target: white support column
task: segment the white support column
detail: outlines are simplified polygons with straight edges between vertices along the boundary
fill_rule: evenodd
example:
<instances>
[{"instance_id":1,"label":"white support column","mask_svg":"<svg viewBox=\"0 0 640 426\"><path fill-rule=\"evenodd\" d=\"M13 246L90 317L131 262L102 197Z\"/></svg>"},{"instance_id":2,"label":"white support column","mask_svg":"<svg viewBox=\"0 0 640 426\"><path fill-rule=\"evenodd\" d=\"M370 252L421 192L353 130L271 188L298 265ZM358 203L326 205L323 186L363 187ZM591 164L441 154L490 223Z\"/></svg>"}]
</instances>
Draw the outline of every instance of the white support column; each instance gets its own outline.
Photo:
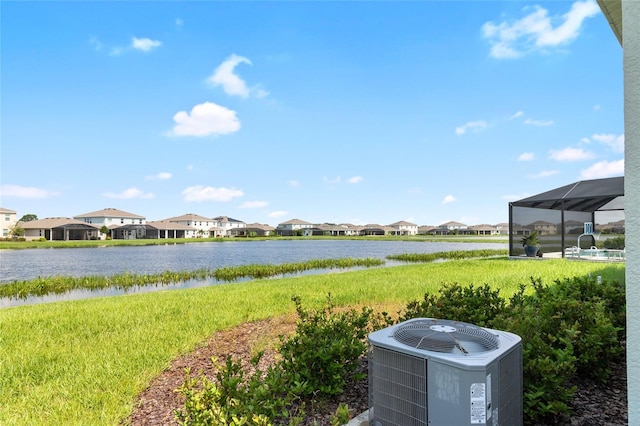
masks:
<instances>
[{"instance_id":1,"label":"white support column","mask_svg":"<svg viewBox=\"0 0 640 426\"><path fill-rule=\"evenodd\" d=\"M627 364L629 425L640 425L640 0L621 0L622 12L624 91L625 158L625 217L627 324Z\"/></svg>"}]
</instances>

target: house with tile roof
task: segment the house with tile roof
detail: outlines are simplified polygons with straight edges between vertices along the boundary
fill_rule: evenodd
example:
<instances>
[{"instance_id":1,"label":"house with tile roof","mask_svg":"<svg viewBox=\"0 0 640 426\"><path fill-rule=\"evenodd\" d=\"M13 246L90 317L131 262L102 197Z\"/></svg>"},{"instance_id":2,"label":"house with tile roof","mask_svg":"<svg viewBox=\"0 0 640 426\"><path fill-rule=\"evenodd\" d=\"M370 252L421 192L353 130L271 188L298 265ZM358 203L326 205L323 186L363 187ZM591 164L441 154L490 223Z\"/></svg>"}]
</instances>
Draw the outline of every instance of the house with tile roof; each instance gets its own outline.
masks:
<instances>
[{"instance_id":1,"label":"house with tile roof","mask_svg":"<svg viewBox=\"0 0 640 426\"><path fill-rule=\"evenodd\" d=\"M468 227L468 229L477 235L500 235L500 231L496 226L487 224L481 224L479 225L473 225Z\"/></svg>"},{"instance_id":2,"label":"house with tile roof","mask_svg":"<svg viewBox=\"0 0 640 426\"><path fill-rule=\"evenodd\" d=\"M360 231L362 227L349 224L331 224L325 223L323 224L318 224L311 226L313 227L304 228L303 233L304 236L355 236L359 235Z\"/></svg>"},{"instance_id":3,"label":"house with tile roof","mask_svg":"<svg viewBox=\"0 0 640 426\"><path fill-rule=\"evenodd\" d=\"M221 230L220 236L225 237L231 236L231 231L235 229L246 228L246 223L240 220L235 219L227 216L218 216L213 218L215 225L213 225Z\"/></svg>"},{"instance_id":4,"label":"house with tile roof","mask_svg":"<svg viewBox=\"0 0 640 426\"><path fill-rule=\"evenodd\" d=\"M191 213L164 219L164 221L177 223L191 228L195 230L194 234L189 231L189 235L193 234L196 237L216 237L221 236L222 230L217 226L217 222L213 219ZM191 237L183 237L187 239Z\"/></svg>"},{"instance_id":5,"label":"house with tile roof","mask_svg":"<svg viewBox=\"0 0 640 426\"><path fill-rule=\"evenodd\" d=\"M246 224L245 227L241 227L231 228L228 232L228 236L233 237L261 237L270 236L275 233L275 228L266 224L252 223L250 224Z\"/></svg>"},{"instance_id":6,"label":"house with tile roof","mask_svg":"<svg viewBox=\"0 0 640 426\"><path fill-rule=\"evenodd\" d=\"M7 238L11 236L10 233L11 228L16 225L17 221L17 212L15 211L0 207L0 228L1 232L0 237Z\"/></svg>"},{"instance_id":7,"label":"house with tile roof","mask_svg":"<svg viewBox=\"0 0 640 426\"><path fill-rule=\"evenodd\" d=\"M146 218L142 216L117 209L113 208L107 208L100 210L75 216L72 218L87 223L95 225L99 228L106 225L109 228L113 228L124 225L131 224L143 224L146 222Z\"/></svg>"},{"instance_id":8,"label":"house with tile roof","mask_svg":"<svg viewBox=\"0 0 640 426\"><path fill-rule=\"evenodd\" d=\"M400 235L404 236L413 235L418 235L418 225L411 223L407 221L400 221L387 225L390 227L395 229L391 233L391 235Z\"/></svg>"},{"instance_id":9,"label":"house with tile roof","mask_svg":"<svg viewBox=\"0 0 640 426\"><path fill-rule=\"evenodd\" d=\"M364 236L379 236L390 235L398 229L389 226L385 226L377 224L368 224L361 227L359 235Z\"/></svg>"},{"instance_id":10,"label":"house with tile roof","mask_svg":"<svg viewBox=\"0 0 640 426\"><path fill-rule=\"evenodd\" d=\"M310 228L314 226L313 224L299 219L291 219L291 220L278 224L276 228L276 234L283 236L289 236L296 235L298 231L304 232L305 229Z\"/></svg>"},{"instance_id":11,"label":"house with tile roof","mask_svg":"<svg viewBox=\"0 0 640 426\"><path fill-rule=\"evenodd\" d=\"M44 238L49 241L58 240L96 240L101 238L100 227L96 225L87 223L76 219L60 217L35 220L26 222L19 222L19 224L25 231L24 237L28 240Z\"/></svg>"}]
</instances>

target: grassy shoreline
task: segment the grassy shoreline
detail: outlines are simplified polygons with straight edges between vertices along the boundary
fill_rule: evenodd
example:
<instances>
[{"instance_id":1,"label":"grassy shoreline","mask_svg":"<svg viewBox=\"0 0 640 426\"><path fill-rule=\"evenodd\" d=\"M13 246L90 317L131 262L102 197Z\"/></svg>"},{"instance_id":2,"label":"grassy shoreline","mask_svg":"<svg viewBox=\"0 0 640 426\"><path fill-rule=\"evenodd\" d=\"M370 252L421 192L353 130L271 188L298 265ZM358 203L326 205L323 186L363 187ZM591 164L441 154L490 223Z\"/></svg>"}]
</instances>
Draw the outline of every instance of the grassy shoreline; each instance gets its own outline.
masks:
<instances>
[{"instance_id":1,"label":"grassy shoreline","mask_svg":"<svg viewBox=\"0 0 640 426\"><path fill-rule=\"evenodd\" d=\"M6 308L0 311L0 424L119 424L130 414L137 395L176 357L191 351L214 333L243 323L293 313L292 295L299 295L305 306L321 307L329 292L337 306L368 306L393 312L411 300L420 299L426 293L435 292L444 283L486 283L501 290L503 298L512 295L521 283L527 283L531 276L548 281L574 276L599 275L608 280L624 281L624 265L548 260L542 262L534 260L478 259L362 270L335 274L314 275L254 281L197 288Z\"/></svg>"},{"instance_id":2,"label":"grassy shoreline","mask_svg":"<svg viewBox=\"0 0 640 426\"><path fill-rule=\"evenodd\" d=\"M307 241L316 240L348 240L371 241L400 241L423 242L454 242L477 243L508 243L508 236L499 237L491 236L421 236L374 236L352 237L342 236L338 237L324 236L302 237L266 237L244 238L240 237L234 238L198 238L164 239L116 240L93 240L71 241L0 241L0 250L38 249L51 248L77 248L123 246L168 245L214 242L244 242L251 241L256 242L274 240L303 240Z\"/></svg>"}]
</instances>

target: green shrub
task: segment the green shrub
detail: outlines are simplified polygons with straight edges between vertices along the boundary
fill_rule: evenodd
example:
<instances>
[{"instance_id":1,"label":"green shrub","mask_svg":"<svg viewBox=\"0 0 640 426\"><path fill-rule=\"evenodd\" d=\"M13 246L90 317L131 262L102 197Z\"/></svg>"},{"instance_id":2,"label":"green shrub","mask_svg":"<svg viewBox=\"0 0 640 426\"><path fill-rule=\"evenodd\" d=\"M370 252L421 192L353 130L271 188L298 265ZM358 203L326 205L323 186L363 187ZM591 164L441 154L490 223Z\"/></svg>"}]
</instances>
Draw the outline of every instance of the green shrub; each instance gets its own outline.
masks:
<instances>
[{"instance_id":1,"label":"green shrub","mask_svg":"<svg viewBox=\"0 0 640 426\"><path fill-rule=\"evenodd\" d=\"M619 335L624 327L621 323L624 319L625 306L624 299L624 287L613 283L599 282L591 277L577 277L572 279L556 280L555 285L545 286L536 283L536 294L532 297L535 301L537 297L541 302L541 313L546 319L546 331L551 332L560 328L564 323L568 324L578 332L574 343L577 360L577 369L580 374L588 376L603 382L609 378L612 361L621 355L622 348L619 342ZM612 297L611 301L606 300L605 296ZM612 302L620 303L614 306Z\"/></svg>"},{"instance_id":2,"label":"green shrub","mask_svg":"<svg viewBox=\"0 0 640 426\"><path fill-rule=\"evenodd\" d=\"M189 371L183 384L177 391L186 397L183 408L174 413L177 421L182 425L270 425L271 423L295 425L301 421L304 415L303 397L321 397L334 395L342 392L347 380L355 376L359 358L366 352L365 338L371 327L372 310L364 307L360 313L354 310L335 312L330 295L321 311L310 311L303 308L299 297L292 297L299 317L296 333L288 339L281 338L280 352L282 359L265 371L259 371L258 365L262 352L252 359L253 373L247 376L239 362L228 356L223 366L214 359L215 381L202 375L197 379L190 378ZM348 406L342 404L332 418L339 422L349 415Z\"/></svg>"},{"instance_id":3,"label":"green shrub","mask_svg":"<svg viewBox=\"0 0 640 426\"><path fill-rule=\"evenodd\" d=\"M492 327L515 333L521 337L523 353L523 403L525 423L552 423L551 419L560 415L569 413L569 404L575 392L575 388L569 384L576 371L576 358L574 354L574 343L577 332L561 320L556 330L549 330L549 320L544 312L544 302L535 295L525 296L526 285L521 285L520 290L510 300L509 308L505 314L495 319ZM531 281L535 288L542 287L539 282Z\"/></svg>"},{"instance_id":4,"label":"green shrub","mask_svg":"<svg viewBox=\"0 0 640 426\"><path fill-rule=\"evenodd\" d=\"M255 426L270 426L271 424L266 416L250 412L246 412L238 399L227 398L219 386L202 374L198 379L190 377L190 373L187 369L185 380L181 387L175 390L185 396L185 402L182 410L176 410L174 414L179 425L186 426L198 426L202 425L219 426L238 426L242 425Z\"/></svg>"},{"instance_id":5,"label":"green shrub","mask_svg":"<svg viewBox=\"0 0 640 426\"><path fill-rule=\"evenodd\" d=\"M366 340L373 311L369 308L363 308L361 312L352 309L344 312L335 312L333 304L329 295L323 309L318 311L306 310L302 307L299 296L293 298L299 318L295 335L282 343L280 353L283 357L281 366L295 383L304 383L303 395L317 394L325 396L335 395L343 392L344 385L353 375L358 365L358 359L367 351Z\"/></svg>"},{"instance_id":6,"label":"green shrub","mask_svg":"<svg viewBox=\"0 0 640 426\"><path fill-rule=\"evenodd\" d=\"M523 366L524 388L523 392L524 416L527 423L551 423L556 417L569 414L569 406L576 389L569 383L578 374L605 382L609 376L612 362L622 354L621 342L625 323L625 285L614 282L599 281L593 277L576 278L558 280L548 286L532 278L528 286L523 283L507 303L499 294L499 290L494 290L487 285L477 287L473 285L446 284L435 294L425 294L423 300L409 302L399 317L399 322L418 317L440 318L466 322L480 326L512 332L520 336L523 344Z\"/></svg>"},{"instance_id":7,"label":"green shrub","mask_svg":"<svg viewBox=\"0 0 640 426\"><path fill-rule=\"evenodd\" d=\"M623 235L612 238L607 238L603 243L604 248L609 249L616 249L620 250L625 248L625 237L626 236Z\"/></svg>"},{"instance_id":8,"label":"green shrub","mask_svg":"<svg viewBox=\"0 0 640 426\"><path fill-rule=\"evenodd\" d=\"M464 287L456 283L454 284L446 284L438 290L438 294L425 294L423 301L413 301L409 303L398 321L404 321L409 319L421 317L446 319L466 322L484 327L490 327L492 322L495 317L504 313L506 306L505 300L499 294L500 290L494 290L487 284L476 288L473 284Z\"/></svg>"}]
</instances>

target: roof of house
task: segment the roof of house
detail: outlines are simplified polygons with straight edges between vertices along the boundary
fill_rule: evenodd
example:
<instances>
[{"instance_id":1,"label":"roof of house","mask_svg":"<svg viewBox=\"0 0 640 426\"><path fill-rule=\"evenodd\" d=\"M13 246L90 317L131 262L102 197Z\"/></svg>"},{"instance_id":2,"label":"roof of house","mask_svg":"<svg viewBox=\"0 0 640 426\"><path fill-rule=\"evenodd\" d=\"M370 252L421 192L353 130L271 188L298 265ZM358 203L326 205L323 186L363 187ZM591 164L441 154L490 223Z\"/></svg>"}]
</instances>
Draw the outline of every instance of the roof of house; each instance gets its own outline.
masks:
<instances>
[{"instance_id":1,"label":"roof of house","mask_svg":"<svg viewBox=\"0 0 640 426\"><path fill-rule=\"evenodd\" d=\"M0 213L7 213L14 214L17 212L12 210L11 210L0 207Z\"/></svg>"},{"instance_id":2,"label":"roof of house","mask_svg":"<svg viewBox=\"0 0 640 426\"><path fill-rule=\"evenodd\" d=\"M113 208L105 208L97 211L74 216L74 218L105 218L109 217L120 218L126 218L145 219L145 217Z\"/></svg>"},{"instance_id":3,"label":"roof of house","mask_svg":"<svg viewBox=\"0 0 640 426\"><path fill-rule=\"evenodd\" d=\"M600 210L623 210L624 182L624 177L607 178L580 181L510 203L510 206L570 211L592 212Z\"/></svg>"},{"instance_id":4,"label":"roof of house","mask_svg":"<svg viewBox=\"0 0 640 426\"><path fill-rule=\"evenodd\" d=\"M182 230L195 231L192 227L175 222L163 220L157 221L147 222L147 225L151 226L159 230Z\"/></svg>"},{"instance_id":5,"label":"roof of house","mask_svg":"<svg viewBox=\"0 0 640 426\"><path fill-rule=\"evenodd\" d=\"M400 221L387 225L392 227L399 226L416 226L418 225L405 221Z\"/></svg>"},{"instance_id":6,"label":"roof of house","mask_svg":"<svg viewBox=\"0 0 640 426\"><path fill-rule=\"evenodd\" d=\"M253 224L247 224L246 227L247 230L253 229L257 229L265 231L271 231L275 230L275 228L267 224L251 223Z\"/></svg>"},{"instance_id":7,"label":"roof of house","mask_svg":"<svg viewBox=\"0 0 640 426\"><path fill-rule=\"evenodd\" d=\"M448 226L466 226L465 224L458 222L454 221L451 221L444 223L439 226L445 227Z\"/></svg>"},{"instance_id":8,"label":"roof of house","mask_svg":"<svg viewBox=\"0 0 640 426\"><path fill-rule=\"evenodd\" d=\"M72 225L84 225L91 228L99 229L99 227L95 225L83 222L75 219L62 217L57 217L53 218L47 218L41 219L25 222L20 222L20 226L24 229L52 229L54 228Z\"/></svg>"},{"instance_id":9,"label":"roof of house","mask_svg":"<svg viewBox=\"0 0 640 426\"><path fill-rule=\"evenodd\" d=\"M497 227L493 225L487 224L478 224L480 225L475 225L468 227L472 230L497 230Z\"/></svg>"},{"instance_id":10,"label":"roof of house","mask_svg":"<svg viewBox=\"0 0 640 426\"><path fill-rule=\"evenodd\" d=\"M164 221L174 222L195 221L213 221L213 219L191 213L190 213L179 216L172 217L170 218L164 219Z\"/></svg>"},{"instance_id":11,"label":"roof of house","mask_svg":"<svg viewBox=\"0 0 640 426\"><path fill-rule=\"evenodd\" d=\"M298 219L291 219L291 220L284 222L280 223L280 225L289 225L287 224L296 225L311 225L311 223Z\"/></svg>"},{"instance_id":12,"label":"roof of house","mask_svg":"<svg viewBox=\"0 0 640 426\"><path fill-rule=\"evenodd\" d=\"M223 222L227 222L244 223L243 221L231 218L227 216L220 216L213 218L214 221Z\"/></svg>"}]
</instances>

